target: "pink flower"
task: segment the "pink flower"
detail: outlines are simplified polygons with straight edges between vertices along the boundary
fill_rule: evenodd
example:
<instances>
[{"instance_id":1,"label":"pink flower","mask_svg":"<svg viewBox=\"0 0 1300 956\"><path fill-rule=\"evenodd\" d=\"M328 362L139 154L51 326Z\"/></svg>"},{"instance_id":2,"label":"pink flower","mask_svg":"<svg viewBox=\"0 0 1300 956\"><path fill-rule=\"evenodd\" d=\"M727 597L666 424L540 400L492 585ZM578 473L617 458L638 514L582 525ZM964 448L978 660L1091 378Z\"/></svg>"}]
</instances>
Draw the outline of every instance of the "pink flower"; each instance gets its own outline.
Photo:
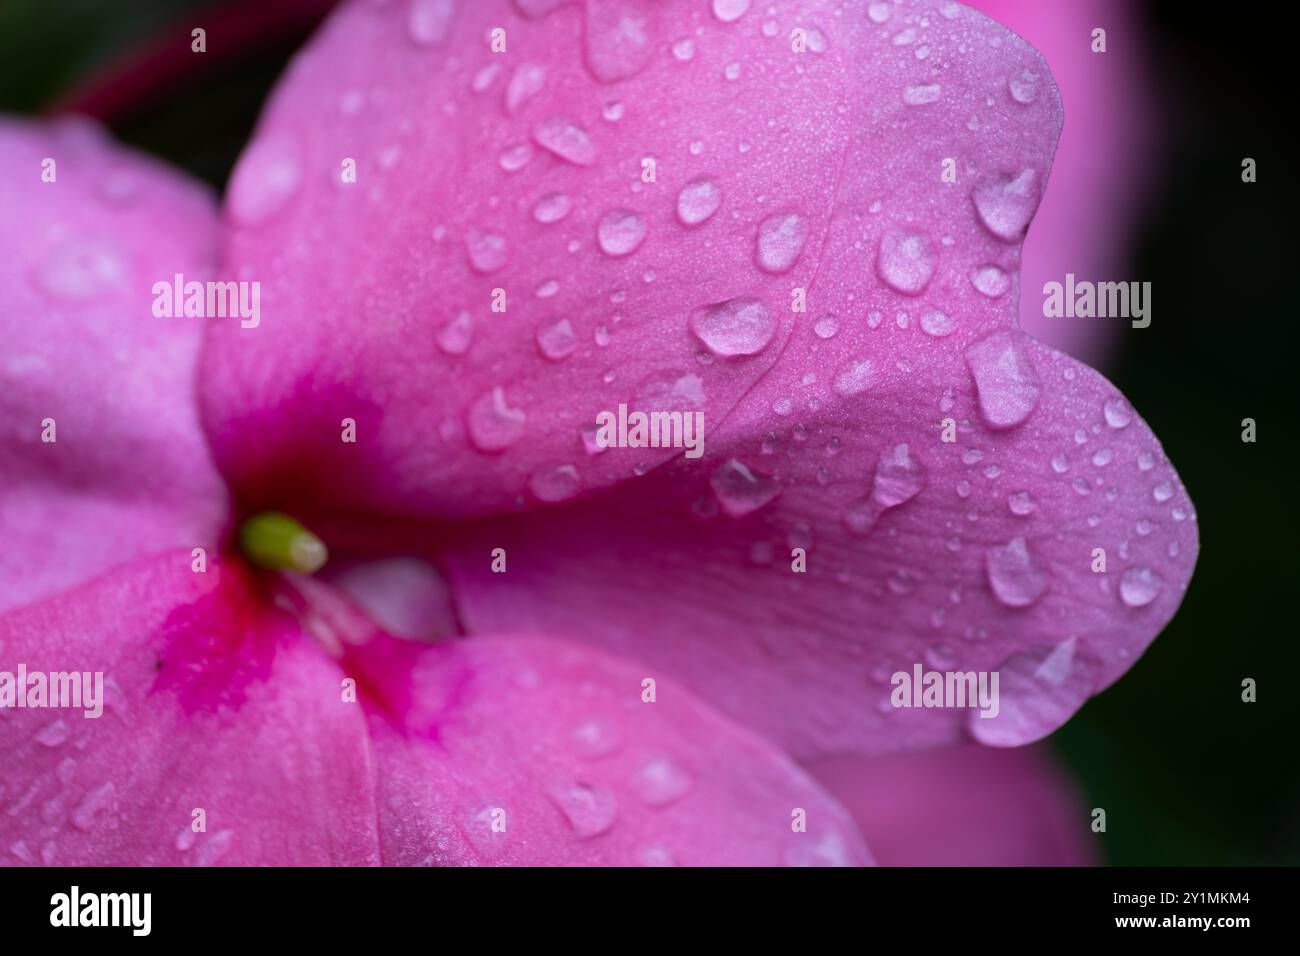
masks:
<instances>
[{"instance_id":1,"label":"pink flower","mask_svg":"<svg viewBox=\"0 0 1300 956\"><path fill-rule=\"evenodd\" d=\"M1100 375L1014 329L1020 243L1045 183L1062 111L1044 63L1021 39L954 3L876 4L852 19L811 0L772 18L745 3L686 4L414 3L344 6L289 71L231 181L221 230L197 190L78 129L3 128L4 204L32 235L2 235L8 304L1 533L18 544L4 555L0 650L29 672L104 672L105 716L0 709L0 746L23 770L1 782L0 846L25 863L852 863L869 858L850 816L786 755L877 754L969 740L1010 747L1043 738L1127 669L1177 608L1196 555L1192 506L1146 425ZM151 316L148 291L175 276L261 283L258 321ZM1000 674L998 710L893 706L890 675L916 667ZM595 424L617 408L704 415L703 449L600 446ZM252 516L288 512L329 543L334 569L307 578L324 553L301 526ZM1008 85L1027 70L1042 78L1030 97ZM45 156L59 160L56 183L38 178Z\"/></svg>"}]
</instances>

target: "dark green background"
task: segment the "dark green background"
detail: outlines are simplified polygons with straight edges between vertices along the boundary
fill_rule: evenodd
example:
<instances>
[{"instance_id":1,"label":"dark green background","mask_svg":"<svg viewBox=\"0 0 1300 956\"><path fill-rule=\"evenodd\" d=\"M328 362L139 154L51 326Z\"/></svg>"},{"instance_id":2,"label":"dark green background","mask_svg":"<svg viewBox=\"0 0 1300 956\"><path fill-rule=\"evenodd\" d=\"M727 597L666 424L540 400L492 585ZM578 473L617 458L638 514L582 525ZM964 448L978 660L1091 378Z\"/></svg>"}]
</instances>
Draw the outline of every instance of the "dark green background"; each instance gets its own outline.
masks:
<instances>
[{"instance_id":1,"label":"dark green background","mask_svg":"<svg viewBox=\"0 0 1300 956\"><path fill-rule=\"evenodd\" d=\"M1144 5L1143 39L1168 135L1163 155L1128 160L1161 164L1134 261L1126 276L1152 282L1161 305L1152 329L1124 336L1105 369L1158 434L1189 490L1200 518L1202 548L1194 580L1175 620L1125 677L1089 705L1052 739L1086 790L1088 806L1106 808L1109 832L1099 838L1112 864L1300 864L1300 764L1295 734L1300 727L1300 635L1292 616L1297 606L1297 359L1295 155L1281 144L1295 120L1291 81L1280 74L1295 52L1268 49L1270 32L1169 0ZM307 13L272 35L209 38L209 48L239 52L205 57L202 74L183 73L106 118L118 137L163 157L220 187L247 139L269 87L314 25L310 0L294 0ZM107 63L149 42L170 26L188 32L205 0L0 0L0 112L42 113L94 83ZM1258 183L1243 185L1239 166L1246 155L1258 160ZM1257 679L1259 702L1242 704L1239 684L1244 676ZM1240 442L1240 421L1249 416L1258 421L1258 443Z\"/></svg>"}]
</instances>

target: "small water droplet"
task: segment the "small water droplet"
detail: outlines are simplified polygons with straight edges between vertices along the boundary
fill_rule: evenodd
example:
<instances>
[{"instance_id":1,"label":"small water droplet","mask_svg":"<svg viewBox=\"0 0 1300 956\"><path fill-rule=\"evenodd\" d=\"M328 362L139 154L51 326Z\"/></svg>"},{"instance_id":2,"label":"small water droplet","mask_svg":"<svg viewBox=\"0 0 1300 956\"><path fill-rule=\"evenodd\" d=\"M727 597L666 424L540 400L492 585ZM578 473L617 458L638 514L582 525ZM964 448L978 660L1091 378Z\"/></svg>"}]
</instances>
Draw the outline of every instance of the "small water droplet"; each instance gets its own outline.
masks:
<instances>
[{"instance_id":1,"label":"small water droplet","mask_svg":"<svg viewBox=\"0 0 1300 956\"><path fill-rule=\"evenodd\" d=\"M873 480L873 498L880 506L887 509L897 507L914 497L923 489L925 481L925 470L919 460L913 456L907 444L901 443L883 451L878 461Z\"/></svg>"},{"instance_id":2,"label":"small water droplet","mask_svg":"<svg viewBox=\"0 0 1300 956\"><path fill-rule=\"evenodd\" d=\"M588 719L579 724L572 734L576 748L581 755L588 758L597 758L609 756L618 751L622 743L622 739L615 725L603 720L595 719Z\"/></svg>"},{"instance_id":3,"label":"small water droplet","mask_svg":"<svg viewBox=\"0 0 1300 956\"><path fill-rule=\"evenodd\" d=\"M536 221L543 224L552 224L565 218L572 209L572 202L568 196L560 193L553 193L541 197L533 208L533 216Z\"/></svg>"},{"instance_id":4,"label":"small water droplet","mask_svg":"<svg viewBox=\"0 0 1300 956\"><path fill-rule=\"evenodd\" d=\"M776 330L776 323L767 308L757 299L740 297L699 309L691 317L691 331L715 356L724 357L755 355L764 350L770 342Z\"/></svg>"},{"instance_id":5,"label":"small water droplet","mask_svg":"<svg viewBox=\"0 0 1300 956\"><path fill-rule=\"evenodd\" d=\"M564 501L576 495L580 484L580 477L576 468L569 464L561 464L538 471L529 478L529 489L538 500L549 503Z\"/></svg>"},{"instance_id":6,"label":"small water droplet","mask_svg":"<svg viewBox=\"0 0 1300 956\"><path fill-rule=\"evenodd\" d=\"M937 84L925 84L923 85L910 85L904 88L902 96L904 103L910 106L919 106L933 103L941 98L941 87Z\"/></svg>"},{"instance_id":7,"label":"small water droplet","mask_svg":"<svg viewBox=\"0 0 1300 956\"><path fill-rule=\"evenodd\" d=\"M1133 608L1143 607L1151 603L1162 592L1163 580L1149 568L1136 567L1127 569L1121 576L1119 591L1121 599L1126 606Z\"/></svg>"},{"instance_id":8,"label":"small water droplet","mask_svg":"<svg viewBox=\"0 0 1300 956\"><path fill-rule=\"evenodd\" d=\"M71 241L57 246L37 271L36 276L41 288L52 298L67 301L86 301L126 289L129 285L128 267L116 248L108 243L80 241Z\"/></svg>"},{"instance_id":9,"label":"small water droplet","mask_svg":"<svg viewBox=\"0 0 1300 956\"><path fill-rule=\"evenodd\" d=\"M498 161L502 170L509 173L519 171L531 160L533 153L532 146L526 143L520 143L506 148L499 154Z\"/></svg>"},{"instance_id":10,"label":"small water droplet","mask_svg":"<svg viewBox=\"0 0 1300 956\"><path fill-rule=\"evenodd\" d=\"M506 239L501 235L483 232L475 229L470 231L466 237L466 246L471 268L481 274L489 274L498 270L506 264L509 254Z\"/></svg>"},{"instance_id":11,"label":"small water droplet","mask_svg":"<svg viewBox=\"0 0 1300 956\"><path fill-rule=\"evenodd\" d=\"M92 832L100 815L110 811L115 801L115 785L109 781L89 791L74 810L72 816L73 825L84 832Z\"/></svg>"},{"instance_id":12,"label":"small water droplet","mask_svg":"<svg viewBox=\"0 0 1300 956\"><path fill-rule=\"evenodd\" d=\"M506 108L510 115L517 115L530 100L543 89L547 76L546 68L538 63L527 62L519 65L512 74L506 89Z\"/></svg>"},{"instance_id":13,"label":"small water droplet","mask_svg":"<svg viewBox=\"0 0 1300 956\"><path fill-rule=\"evenodd\" d=\"M621 257L629 255L637 249L645 239L647 231L646 221L638 214L630 210L616 209L607 213L599 222L597 232L598 244L603 253L612 257Z\"/></svg>"},{"instance_id":14,"label":"small water droplet","mask_svg":"<svg viewBox=\"0 0 1300 956\"><path fill-rule=\"evenodd\" d=\"M1003 295L1010 289L1011 280L1008 274L998 266L991 264L986 264L973 269L970 276L973 287L983 295L990 298L997 298Z\"/></svg>"},{"instance_id":15,"label":"small water droplet","mask_svg":"<svg viewBox=\"0 0 1300 956\"><path fill-rule=\"evenodd\" d=\"M756 260L760 268L772 274L781 274L790 270L802 252L807 236L807 227L803 218L795 213L786 213L768 217L758 227Z\"/></svg>"},{"instance_id":16,"label":"small water droplet","mask_svg":"<svg viewBox=\"0 0 1300 956\"><path fill-rule=\"evenodd\" d=\"M274 133L259 137L240 159L232 178L228 192L228 207L236 223L248 227L255 227L265 222L285 206L298 191L302 177L302 162L296 140L286 134Z\"/></svg>"},{"instance_id":17,"label":"small water droplet","mask_svg":"<svg viewBox=\"0 0 1300 956\"><path fill-rule=\"evenodd\" d=\"M712 9L715 16L720 22L727 23L736 21L748 11L750 4L750 0L713 0Z\"/></svg>"},{"instance_id":18,"label":"small water droplet","mask_svg":"<svg viewBox=\"0 0 1300 956\"><path fill-rule=\"evenodd\" d=\"M776 498L780 491L779 485L769 476L754 470L738 460L733 458L722 464L711 477L710 484L723 510L731 517L742 517L758 510Z\"/></svg>"},{"instance_id":19,"label":"small water droplet","mask_svg":"<svg viewBox=\"0 0 1300 956\"><path fill-rule=\"evenodd\" d=\"M1026 516L1033 513L1037 509L1037 505L1028 491L1020 491L1008 496L1008 506L1010 511L1017 516Z\"/></svg>"},{"instance_id":20,"label":"small water droplet","mask_svg":"<svg viewBox=\"0 0 1300 956\"><path fill-rule=\"evenodd\" d=\"M1033 103L1038 94L1039 82L1038 74L1027 68L1017 73L1008 78L1008 88L1011 96L1016 102L1027 105Z\"/></svg>"},{"instance_id":21,"label":"small water droplet","mask_svg":"<svg viewBox=\"0 0 1300 956\"><path fill-rule=\"evenodd\" d=\"M454 0L411 0L408 21L408 32L411 39L417 46L430 47L440 44L447 35L454 12Z\"/></svg>"},{"instance_id":22,"label":"small water droplet","mask_svg":"<svg viewBox=\"0 0 1300 956\"><path fill-rule=\"evenodd\" d=\"M975 383L981 414L989 428L999 430L1014 427L1024 422L1036 406L1041 390L1037 373L1027 351L1016 334L1006 332L991 335L969 347L965 354L966 362Z\"/></svg>"},{"instance_id":23,"label":"small water droplet","mask_svg":"<svg viewBox=\"0 0 1300 956\"><path fill-rule=\"evenodd\" d=\"M527 417L522 410L511 408L507 405L504 389L498 386L471 405L467 413L467 428L471 440L480 451L491 453L502 451L515 442L523 433Z\"/></svg>"},{"instance_id":24,"label":"small water droplet","mask_svg":"<svg viewBox=\"0 0 1300 956\"><path fill-rule=\"evenodd\" d=\"M692 788L692 779L688 772L672 759L665 756L656 756L642 764L633 775L631 784L638 797L649 806L659 808L670 804L684 797Z\"/></svg>"},{"instance_id":25,"label":"small water droplet","mask_svg":"<svg viewBox=\"0 0 1300 956\"><path fill-rule=\"evenodd\" d=\"M609 830L614 824L617 814L617 803L613 793L604 787L574 780L555 783L547 791L549 797L566 819L580 840L591 839Z\"/></svg>"},{"instance_id":26,"label":"small water droplet","mask_svg":"<svg viewBox=\"0 0 1300 956\"><path fill-rule=\"evenodd\" d=\"M1108 426L1114 429L1123 429L1131 423L1133 416L1132 407L1121 397L1115 397L1105 401L1103 405L1103 413Z\"/></svg>"},{"instance_id":27,"label":"small water droplet","mask_svg":"<svg viewBox=\"0 0 1300 956\"><path fill-rule=\"evenodd\" d=\"M71 727L65 720L59 719L46 725L34 735L34 739L44 746L53 748L61 745L67 741L71 735Z\"/></svg>"},{"instance_id":28,"label":"small water droplet","mask_svg":"<svg viewBox=\"0 0 1300 956\"><path fill-rule=\"evenodd\" d=\"M931 308L923 314L920 323L923 331L932 337L943 337L948 335L955 329L955 322L948 314Z\"/></svg>"},{"instance_id":29,"label":"small water droplet","mask_svg":"<svg viewBox=\"0 0 1300 956\"><path fill-rule=\"evenodd\" d=\"M560 158L576 165L589 166L596 160L596 149L584 128L566 117L556 116L542 121L534 128L533 137L538 144Z\"/></svg>"},{"instance_id":30,"label":"small water droplet","mask_svg":"<svg viewBox=\"0 0 1300 956\"><path fill-rule=\"evenodd\" d=\"M849 397L859 394L871 387L875 380L875 370L870 360L859 360L851 363L837 374L834 384L835 389L841 396Z\"/></svg>"},{"instance_id":31,"label":"small water droplet","mask_svg":"<svg viewBox=\"0 0 1300 956\"><path fill-rule=\"evenodd\" d=\"M681 62L689 62L694 58L696 51L696 45L694 39L687 37L674 42L671 49L674 57Z\"/></svg>"},{"instance_id":32,"label":"small water droplet","mask_svg":"<svg viewBox=\"0 0 1300 956\"><path fill-rule=\"evenodd\" d=\"M930 282L936 267L936 260L927 239L919 233L896 230L890 230L884 234L880 242L877 259L877 270L880 277L889 287L902 294L914 296L920 294Z\"/></svg>"},{"instance_id":33,"label":"small water droplet","mask_svg":"<svg viewBox=\"0 0 1300 956\"><path fill-rule=\"evenodd\" d=\"M722 197L721 189L713 179L705 177L689 182L682 187L677 198L677 215L680 222L687 226L697 226L708 220L719 208Z\"/></svg>"},{"instance_id":34,"label":"small water droplet","mask_svg":"<svg viewBox=\"0 0 1300 956\"><path fill-rule=\"evenodd\" d=\"M1047 590L1050 580L1046 566L1030 549L1025 539L1018 536L1003 546L990 548L986 553L986 567L989 581L994 594L1003 605L1015 608L1025 607L1036 602Z\"/></svg>"},{"instance_id":35,"label":"small water droplet","mask_svg":"<svg viewBox=\"0 0 1300 956\"><path fill-rule=\"evenodd\" d=\"M980 221L991 234L1005 242L1018 242L1022 237L1039 203L1039 186L1037 173L1032 169L1026 169L1013 177L996 179L977 186L971 193Z\"/></svg>"}]
</instances>

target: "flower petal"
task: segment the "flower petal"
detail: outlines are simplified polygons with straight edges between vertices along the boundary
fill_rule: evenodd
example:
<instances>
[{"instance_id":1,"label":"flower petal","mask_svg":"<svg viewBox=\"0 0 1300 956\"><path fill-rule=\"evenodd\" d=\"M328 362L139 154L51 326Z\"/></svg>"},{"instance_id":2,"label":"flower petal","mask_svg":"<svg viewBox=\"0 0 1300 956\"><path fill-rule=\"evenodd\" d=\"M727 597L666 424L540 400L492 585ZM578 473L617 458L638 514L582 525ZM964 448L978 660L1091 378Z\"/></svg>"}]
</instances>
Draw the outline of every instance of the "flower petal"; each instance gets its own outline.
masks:
<instances>
[{"instance_id":1,"label":"flower petal","mask_svg":"<svg viewBox=\"0 0 1300 956\"><path fill-rule=\"evenodd\" d=\"M338 666L281 614L266 609L237 564L194 574L187 551L127 564L84 586L0 617L0 673L102 672L102 715L88 718L83 709L0 709L0 747L8 767L0 783L0 859L10 864L87 865L312 865L377 863L373 775L362 712L355 703L343 703Z\"/></svg>"},{"instance_id":2,"label":"flower petal","mask_svg":"<svg viewBox=\"0 0 1300 956\"><path fill-rule=\"evenodd\" d=\"M849 808L882 866L1087 866L1097 861L1099 852L1080 796L1047 750L1039 747L1004 749L961 747L875 758L831 757L807 766L808 771Z\"/></svg>"},{"instance_id":3,"label":"flower petal","mask_svg":"<svg viewBox=\"0 0 1300 956\"><path fill-rule=\"evenodd\" d=\"M846 397L824 380L800 388L801 360L783 362L711 437L700 460L682 458L614 494L554 511L494 522L465 533L446 559L462 620L470 632L536 627L596 643L684 680L703 699L802 756L839 751L876 753L975 739L997 746L1019 745L1045 736L1126 671L1175 612L1190 578L1197 551L1195 513L1179 480L1149 429L1104 377L1019 333L1000 333L953 348L965 333L932 342L919 328L850 331L886 357L890 340L918 339L907 373L885 361L871 390ZM891 704L893 674L923 671L1000 673L1000 711L989 718L963 708L899 708ZM508 557L508 573L492 573L492 552L501 547ZM825 349L804 328L790 348ZM789 416L776 411L783 396L799 397Z\"/></svg>"},{"instance_id":4,"label":"flower petal","mask_svg":"<svg viewBox=\"0 0 1300 956\"><path fill-rule=\"evenodd\" d=\"M1009 322L1015 306L972 289L970 269L984 265L1013 285L1019 240L1038 197L1060 122L1059 102L1049 80L1033 103L1018 103L1005 91L1009 69L1046 69L1034 51L1007 30L959 6L934 0L891 6L889 17L843 16L837 2L802 0L771 14L687 2L515 5L498 2L344 7L296 62L231 182L226 266L265 282L265 320L258 329L214 326L204 358L203 403L218 460L242 493L267 503L461 518L562 500L616 483L666 460L662 448L598 452L596 415L619 408L702 411L711 430L773 366L802 315L791 308L804 293L821 316L818 286L829 274L878 274L905 298L932 286L949 311L964 307L966 324ZM506 54L491 52L492 28L505 29ZM356 424L356 442L339 441L345 419Z\"/></svg>"},{"instance_id":5,"label":"flower petal","mask_svg":"<svg viewBox=\"0 0 1300 956\"><path fill-rule=\"evenodd\" d=\"M212 545L225 515L225 493L201 434L193 399L194 367L203 331L203 319L151 315L152 283L173 281L175 273L202 279L215 253L216 222L211 198L199 186L115 145L88 123L69 120L45 126L6 120L0 123L0 277L7 298L0 319L5 354L0 359L0 592L0 611L42 598L132 558L170 548Z\"/></svg>"},{"instance_id":6,"label":"flower petal","mask_svg":"<svg viewBox=\"0 0 1300 956\"><path fill-rule=\"evenodd\" d=\"M547 638L504 636L445 642L426 649L406 642L395 647L393 660L376 671L376 646L360 647L351 666L366 670L365 687L405 688L397 705L378 709L370 722L378 773L380 824L385 862L400 865L852 865L871 861L846 813L782 753L712 712L674 683L584 648Z\"/></svg>"}]
</instances>

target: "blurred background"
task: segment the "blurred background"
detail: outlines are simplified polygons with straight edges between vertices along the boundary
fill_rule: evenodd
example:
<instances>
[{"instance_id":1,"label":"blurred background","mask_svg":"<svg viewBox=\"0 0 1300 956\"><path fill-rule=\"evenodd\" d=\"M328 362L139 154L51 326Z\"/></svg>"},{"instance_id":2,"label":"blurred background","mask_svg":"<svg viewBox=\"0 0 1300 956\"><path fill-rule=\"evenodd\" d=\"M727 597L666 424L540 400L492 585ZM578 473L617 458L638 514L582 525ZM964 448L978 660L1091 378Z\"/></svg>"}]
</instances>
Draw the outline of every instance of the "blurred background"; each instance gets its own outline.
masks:
<instances>
[{"instance_id":1,"label":"blurred background","mask_svg":"<svg viewBox=\"0 0 1300 956\"><path fill-rule=\"evenodd\" d=\"M1298 384L1296 194L1294 154L1282 148L1295 118L1279 30L1226 15L1209 16L1178 0L971 0L1042 49L1064 92L1067 131L1042 209L1026 243L1024 324L1034 334L1100 368L1122 389L1162 441L1198 508L1202 548L1196 573L1176 619L1122 680L1088 705L1049 741L1082 790L1086 806L1106 808L1108 828L1097 844L1105 862L1116 865L1300 865L1300 628L1291 616L1300 606L1297 442ZM262 102L288 60L333 5L334 0L0 0L0 112L44 115L72 111L99 117L123 141L168 160L221 190L256 121ZM1036 274L1061 275L1078 255L1078 277L1152 282L1153 325L1138 331L1115 319L1091 330L1042 319ZM1088 50L1089 16L1109 29L1107 61ZM207 29L209 54L191 56L187 38L193 25ZM1240 163L1248 156L1258 163L1258 183L1242 184ZM1258 442L1241 442L1241 419L1258 421ZM1258 682L1258 703L1241 703L1241 680ZM1104 223L1079 221L1100 208Z\"/></svg>"}]
</instances>

